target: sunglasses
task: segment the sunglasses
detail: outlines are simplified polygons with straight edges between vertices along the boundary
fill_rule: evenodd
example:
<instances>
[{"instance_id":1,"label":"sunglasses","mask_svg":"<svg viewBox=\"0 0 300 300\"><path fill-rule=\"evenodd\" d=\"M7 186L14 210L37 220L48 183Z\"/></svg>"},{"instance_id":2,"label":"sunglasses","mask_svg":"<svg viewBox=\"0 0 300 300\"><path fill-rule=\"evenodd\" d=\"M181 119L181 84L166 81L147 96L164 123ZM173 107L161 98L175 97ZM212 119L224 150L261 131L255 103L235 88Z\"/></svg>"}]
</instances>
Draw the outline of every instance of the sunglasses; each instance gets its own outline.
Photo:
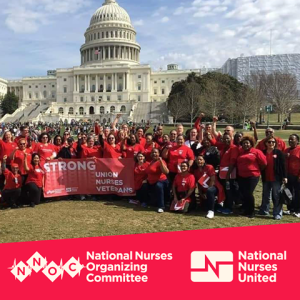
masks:
<instances>
[{"instance_id":1,"label":"sunglasses","mask_svg":"<svg viewBox=\"0 0 300 300\"><path fill-rule=\"evenodd\" d=\"M48 137L47 136L43 136L42 139L48 139Z\"/></svg>"},{"instance_id":2,"label":"sunglasses","mask_svg":"<svg viewBox=\"0 0 300 300\"><path fill-rule=\"evenodd\" d=\"M266 143L271 144L275 144L277 142L273 141L269 141Z\"/></svg>"},{"instance_id":3,"label":"sunglasses","mask_svg":"<svg viewBox=\"0 0 300 300\"><path fill-rule=\"evenodd\" d=\"M25 143L21 143L18 145L27 145Z\"/></svg>"},{"instance_id":4,"label":"sunglasses","mask_svg":"<svg viewBox=\"0 0 300 300\"><path fill-rule=\"evenodd\" d=\"M115 138L114 137L110 137L109 140L114 140Z\"/></svg>"}]
</instances>

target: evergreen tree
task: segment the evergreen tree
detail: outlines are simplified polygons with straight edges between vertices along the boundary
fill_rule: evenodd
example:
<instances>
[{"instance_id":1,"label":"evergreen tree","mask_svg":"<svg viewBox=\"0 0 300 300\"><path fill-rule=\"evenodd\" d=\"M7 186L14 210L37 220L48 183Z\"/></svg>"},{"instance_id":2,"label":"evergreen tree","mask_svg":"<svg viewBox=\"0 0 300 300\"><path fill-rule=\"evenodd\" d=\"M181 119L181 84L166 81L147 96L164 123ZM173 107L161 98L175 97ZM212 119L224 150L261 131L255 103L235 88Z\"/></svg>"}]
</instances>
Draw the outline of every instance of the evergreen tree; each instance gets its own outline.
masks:
<instances>
[{"instance_id":1,"label":"evergreen tree","mask_svg":"<svg viewBox=\"0 0 300 300\"><path fill-rule=\"evenodd\" d=\"M1 102L0 107L2 111L2 116L4 116L6 114L10 114L14 113L17 108L18 110L18 102L19 100L17 96L13 93L7 93L4 97L2 101Z\"/></svg>"}]
</instances>

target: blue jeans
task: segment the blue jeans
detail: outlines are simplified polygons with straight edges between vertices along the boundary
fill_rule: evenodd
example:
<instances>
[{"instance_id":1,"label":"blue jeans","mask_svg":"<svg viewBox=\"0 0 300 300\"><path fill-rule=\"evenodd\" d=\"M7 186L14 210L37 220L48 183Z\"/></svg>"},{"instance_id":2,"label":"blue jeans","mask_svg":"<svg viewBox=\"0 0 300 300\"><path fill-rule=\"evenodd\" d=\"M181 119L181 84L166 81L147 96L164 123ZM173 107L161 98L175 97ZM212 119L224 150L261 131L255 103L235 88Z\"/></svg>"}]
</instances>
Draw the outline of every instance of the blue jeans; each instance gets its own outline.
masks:
<instances>
[{"instance_id":1,"label":"blue jeans","mask_svg":"<svg viewBox=\"0 0 300 300\"><path fill-rule=\"evenodd\" d=\"M210 187L209 187L206 192L206 198L207 196L206 202L207 210L210 211L214 211L215 203L215 198L218 192L218 189L214 186Z\"/></svg>"},{"instance_id":2,"label":"blue jeans","mask_svg":"<svg viewBox=\"0 0 300 300\"><path fill-rule=\"evenodd\" d=\"M274 217L278 216L282 217L282 204L280 204L280 193L281 183L277 181L271 182L266 181L268 182L263 182L263 183L262 204L260 208L260 211L265 213L269 213L270 205L270 195L271 193L274 208L273 209L273 215Z\"/></svg>"},{"instance_id":3,"label":"blue jeans","mask_svg":"<svg viewBox=\"0 0 300 300\"><path fill-rule=\"evenodd\" d=\"M164 209L165 207L165 202L168 202L170 197L169 182L170 181L167 180L163 181L159 181L156 183L152 185L148 185L150 193L151 201L153 203L157 203L158 208L160 208Z\"/></svg>"}]
</instances>

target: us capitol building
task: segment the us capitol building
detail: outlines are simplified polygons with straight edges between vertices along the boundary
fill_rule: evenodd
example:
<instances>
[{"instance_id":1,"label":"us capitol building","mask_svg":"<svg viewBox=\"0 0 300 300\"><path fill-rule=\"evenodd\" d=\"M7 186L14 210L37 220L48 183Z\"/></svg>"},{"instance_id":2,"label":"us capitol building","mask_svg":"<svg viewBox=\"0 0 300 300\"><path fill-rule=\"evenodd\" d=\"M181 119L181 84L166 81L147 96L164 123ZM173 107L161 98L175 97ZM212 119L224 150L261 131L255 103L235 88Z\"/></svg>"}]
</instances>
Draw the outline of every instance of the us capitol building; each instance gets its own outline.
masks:
<instances>
[{"instance_id":1,"label":"us capitol building","mask_svg":"<svg viewBox=\"0 0 300 300\"><path fill-rule=\"evenodd\" d=\"M93 15L84 36L85 42L80 49L80 66L67 69L59 69L47 72L47 77L28 77L15 81L7 81L0 78L0 93L13 92L19 97L19 108L14 114L4 116L0 121L5 122L35 122L39 121L50 122L80 120L99 120L104 123L112 121L116 114L121 114L123 120L131 120L137 122L149 120L153 122L169 122L169 116L166 101L174 82L185 79L192 72L202 74L215 69L179 70L176 64L168 65L167 70L153 71L149 65L140 64L140 54L141 48L136 39L136 32L126 11L114 0L105 0L102 6Z\"/></svg>"}]
</instances>

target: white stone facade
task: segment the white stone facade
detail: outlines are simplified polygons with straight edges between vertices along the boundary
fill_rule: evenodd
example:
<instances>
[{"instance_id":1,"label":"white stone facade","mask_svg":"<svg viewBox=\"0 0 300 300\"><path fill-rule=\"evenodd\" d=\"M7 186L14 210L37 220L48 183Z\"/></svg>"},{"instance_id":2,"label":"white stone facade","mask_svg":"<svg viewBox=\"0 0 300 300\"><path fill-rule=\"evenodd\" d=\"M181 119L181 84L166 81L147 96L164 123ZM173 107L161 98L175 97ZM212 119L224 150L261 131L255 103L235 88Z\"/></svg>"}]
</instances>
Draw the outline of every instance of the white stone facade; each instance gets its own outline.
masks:
<instances>
[{"instance_id":1,"label":"white stone facade","mask_svg":"<svg viewBox=\"0 0 300 300\"><path fill-rule=\"evenodd\" d=\"M7 84L8 84L7 80L0 78L0 96L1 98L5 96L7 93Z\"/></svg>"},{"instance_id":2,"label":"white stone facade","mask_svg":"<svg viewBox=\"0 0 300 300\"><path fill-rule=\"evenodd\" d=\"M117 114L121 113L124 120L131 119L137 120L137 116L133 117L135 108L143 103L160 102L166 101L174 83L185 79L192 71L199 75L216 69L178 70L177 64L169 65L167 70L154 72L150 66L140 64L140 55L141 47L136 41L136 32L126 11L114 0L106 0L104 4L95 12L85 33L85 42L80 49L81 66L67 69L60 69L48 71L48 76L42 77L27 77L17 81L8 81L8 90L14 92L20 98L20 112L15 115L18 121L51 121L66 120L97 119L111 121ZM7 117L2 121L11 122L15 121L14 116ZM139 114L138 118L143 119L143 115Z\"/></svg>"}]
</instances>

